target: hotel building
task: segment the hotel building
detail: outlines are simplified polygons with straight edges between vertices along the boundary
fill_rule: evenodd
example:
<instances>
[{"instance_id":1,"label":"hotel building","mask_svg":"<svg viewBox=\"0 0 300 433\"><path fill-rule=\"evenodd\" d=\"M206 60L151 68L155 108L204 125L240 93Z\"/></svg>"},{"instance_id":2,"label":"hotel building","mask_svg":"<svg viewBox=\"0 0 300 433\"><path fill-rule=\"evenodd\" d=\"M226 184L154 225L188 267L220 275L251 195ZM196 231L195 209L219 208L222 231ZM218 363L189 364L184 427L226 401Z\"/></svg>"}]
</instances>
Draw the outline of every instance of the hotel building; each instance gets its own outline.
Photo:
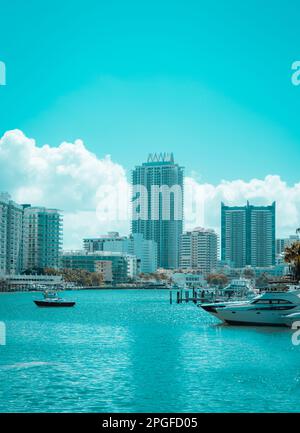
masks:
<instances>
[{"instance_id":1,"label":"hotel building","mask_svg":"<svg viewBox=\"0 0 300 433\"><path fill-rule=\"evenodd\" d=\"M217 268L218 250L218 237L216 231L202 228L197 228L192 231L188 231L181 235L180 242L180 260L179 267L182 269L194 269L200 271L203 275L207 275L213 272Z\"/></svg>"}]
</instances>

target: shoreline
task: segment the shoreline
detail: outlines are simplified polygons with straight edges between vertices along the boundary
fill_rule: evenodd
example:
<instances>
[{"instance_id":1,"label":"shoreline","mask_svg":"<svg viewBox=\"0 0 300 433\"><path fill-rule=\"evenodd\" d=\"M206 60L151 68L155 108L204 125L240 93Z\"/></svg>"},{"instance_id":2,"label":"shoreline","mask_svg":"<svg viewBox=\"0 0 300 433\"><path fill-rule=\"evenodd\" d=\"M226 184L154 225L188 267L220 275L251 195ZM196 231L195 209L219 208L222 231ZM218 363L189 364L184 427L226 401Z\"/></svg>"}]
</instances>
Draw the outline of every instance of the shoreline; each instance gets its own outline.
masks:
<instances>
[{"instance_id":1,"label":"shoreline","mask_svg":"<svg viewBox=\"0 0 300 433\"><path fill-rule=\"evenodd\" d=\"M58 290L61 292L65 292L93 290L112 290L110 291L119 290L158 290L167 291L172 290L171 288L167 287L138 287L132 286L126 287L122 286L106 287L98 286L96 287L86 287L74 288L70 289ZM42 290L31 290L21 289L18 289L14 290L4 290L0 291L0 295L6 293L41 293L44 291Z\"/></svg>"}]
</instances>

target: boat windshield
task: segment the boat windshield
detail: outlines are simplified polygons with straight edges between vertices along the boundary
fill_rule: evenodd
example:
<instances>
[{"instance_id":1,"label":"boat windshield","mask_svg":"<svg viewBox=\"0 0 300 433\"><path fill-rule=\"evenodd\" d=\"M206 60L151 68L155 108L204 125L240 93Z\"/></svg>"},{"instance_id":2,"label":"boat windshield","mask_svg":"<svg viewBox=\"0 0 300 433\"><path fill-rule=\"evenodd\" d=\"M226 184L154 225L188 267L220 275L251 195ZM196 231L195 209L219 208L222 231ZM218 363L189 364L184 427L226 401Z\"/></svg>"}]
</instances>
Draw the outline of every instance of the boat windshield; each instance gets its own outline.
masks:
<instances>
[{"instance_id":1,"label":"boat windshield","mask_svg":"<svg viewBox=\"0 0 300 433\"><path fill-rule=\"evenodd\" d=\"M57 298L57 293L55 292L51 292L45 291L44 294L44 298Z\"/></svg>"},{"instance_id":2,"label":"boat windshield","mask_svg":"<svg viewBox=\"0 0 300 433\"><path fill-rule=\"evenodd\" d=\"M279 299L258 299L251 302L254 304L268 304L266 305L275 304L292 304L292 302L287 300Z\"/></svg>"}]
</instances>

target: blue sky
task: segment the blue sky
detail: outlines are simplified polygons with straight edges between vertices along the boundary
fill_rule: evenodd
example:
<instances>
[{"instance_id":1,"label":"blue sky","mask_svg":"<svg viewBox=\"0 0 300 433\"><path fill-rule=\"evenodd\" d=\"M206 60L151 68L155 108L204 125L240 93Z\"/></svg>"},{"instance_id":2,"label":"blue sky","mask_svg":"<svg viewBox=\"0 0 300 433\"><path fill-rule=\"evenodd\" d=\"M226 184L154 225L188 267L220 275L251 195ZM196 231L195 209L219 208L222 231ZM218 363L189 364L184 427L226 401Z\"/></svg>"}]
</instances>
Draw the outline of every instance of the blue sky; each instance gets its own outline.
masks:
<instances>
[{"instance_id":1,"label":"blue sky","mask_svg":"<svg viewBox=\"0 0 300 433\"><path fill-rule=\"evenodd\" d=\"M187 175L194 174L199 181L217 183L223 180L262 178L269 174L275 174L291 184L299 181L300 105L300 88L291 85L291 65L294 60L300 60L299 27L300 4L296 1L203 1L79 1L0 1L1 24L0 29L0 60L5 61L7 69L7 86L0 86L0 137L6 130L20 128L28 137L34 137L40 146L46 143L56 147L63 140L83 139L87 147L101 157L108 154L127 169L144 160L148 152L173 151L178 162L185 166Z\"/></svg>"}]
</instances>

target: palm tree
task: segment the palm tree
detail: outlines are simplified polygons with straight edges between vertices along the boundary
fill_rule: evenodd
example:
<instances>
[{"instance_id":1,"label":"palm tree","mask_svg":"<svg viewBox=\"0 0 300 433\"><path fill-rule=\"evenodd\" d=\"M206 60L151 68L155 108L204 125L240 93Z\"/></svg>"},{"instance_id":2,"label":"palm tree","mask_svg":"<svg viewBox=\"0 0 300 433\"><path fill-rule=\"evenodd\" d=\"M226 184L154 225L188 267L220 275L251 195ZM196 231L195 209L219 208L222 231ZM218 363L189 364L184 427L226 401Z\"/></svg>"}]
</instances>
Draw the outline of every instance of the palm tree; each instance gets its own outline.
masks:
<instances>
[{"instance_id":1,"label":"palm tree","mask_svg":"<svg viewBox=\"0 0 300 433\"><path fill-rule=\"evenodd\" d=\"M7 281L3 278L0 278L0 291L6 291L8 287Z\"/></svg>"},{"instance_id":2,"label":"palm tree","mask_svg":"<svg viewBox=\"0 0 300 433\"><path fill-rule=\"evenodd\" d=\"M243 276L246 278L251 279L255 277L255 271L253 269L247 268L243 270Z\"/></svg>"},{"instance_id":3,"label":"palm tree","mask_svg":"<svg viewBox=\"0 0 300 433\"><path fill-rule=\"evenodd\" d=\"M291 245L290 246L285 248L284 256L285 262L289 263L291 266L294 276L295 280L299 281L300 279L300 241L296 241Z\"/></svg>"},{"instance_id":4,"label":"palm tree","mask_svg":"<svg viewBox=\"0 0 300 433\"><path fill-rule=\"evenodd\" d=\"M228 277L224 274L210 274L207 276L207 280L208 284L210 284L220 287L218 288L223 288L227 285L229 281Z\"/></svg>"}]
</instances>

